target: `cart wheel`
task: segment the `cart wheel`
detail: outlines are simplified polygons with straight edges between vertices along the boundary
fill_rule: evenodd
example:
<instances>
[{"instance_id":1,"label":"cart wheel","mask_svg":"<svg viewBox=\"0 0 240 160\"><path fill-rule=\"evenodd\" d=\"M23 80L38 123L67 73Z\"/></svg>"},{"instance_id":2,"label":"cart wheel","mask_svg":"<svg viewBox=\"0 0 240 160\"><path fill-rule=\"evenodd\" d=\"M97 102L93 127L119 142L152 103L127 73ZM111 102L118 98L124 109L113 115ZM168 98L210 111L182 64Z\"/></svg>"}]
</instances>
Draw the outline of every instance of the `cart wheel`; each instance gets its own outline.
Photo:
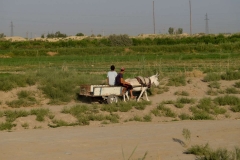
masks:
<instances>
[{"instance_id":1,"label":"cart wheel","mask_svg":"<svg viewBox=\"0 0 240 160\"><path fill-rule=\"evenodd\" d=\"M110 104L114 103L118 103L118 97L115 95L109 95L107 99L107 103Z\"/></svg>"}]
</instances>

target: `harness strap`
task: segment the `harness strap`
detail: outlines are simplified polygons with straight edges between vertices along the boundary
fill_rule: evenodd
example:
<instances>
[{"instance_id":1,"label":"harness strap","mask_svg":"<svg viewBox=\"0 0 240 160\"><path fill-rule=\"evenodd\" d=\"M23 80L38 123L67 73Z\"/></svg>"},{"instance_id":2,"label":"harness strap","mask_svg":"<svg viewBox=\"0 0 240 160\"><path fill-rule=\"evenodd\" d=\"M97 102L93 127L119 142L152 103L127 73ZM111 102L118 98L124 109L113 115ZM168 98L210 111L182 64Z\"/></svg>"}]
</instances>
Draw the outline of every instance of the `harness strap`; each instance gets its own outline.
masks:
<instances>
[{"instance_id":1,"label":"harness strap","mask_svg":"<svg viewBox=\"0 0 240 160\"><path fill-rule=\"evenodd\" d=\"M141 77L142 76L138 76L134 78L138 79L137 80L142 86L150 88L151 86L151 79L148 77L148 82L149 80L148 85L146 81L147 78Z\"/></svg>"}]
</instances>

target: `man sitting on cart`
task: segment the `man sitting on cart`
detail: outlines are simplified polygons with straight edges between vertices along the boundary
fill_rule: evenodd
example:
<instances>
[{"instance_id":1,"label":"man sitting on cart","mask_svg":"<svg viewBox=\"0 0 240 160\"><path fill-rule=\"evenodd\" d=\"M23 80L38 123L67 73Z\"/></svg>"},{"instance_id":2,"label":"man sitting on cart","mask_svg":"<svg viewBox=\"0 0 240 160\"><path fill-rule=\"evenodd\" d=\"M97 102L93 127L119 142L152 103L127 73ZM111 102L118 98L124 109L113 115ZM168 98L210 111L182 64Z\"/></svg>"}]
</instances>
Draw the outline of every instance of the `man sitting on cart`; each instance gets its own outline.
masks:
<instances>
[{"instance_id":1,"label":"man sitting on cart","mask_svg":"<svg viewBox=\"0 0 240 160\"><path fill-rule=\"evenodd\" d=\"M129 83L124 80L123 77L123 76L125 69L123 66L120 71L116 77L115 84L117 86L121 86L123 87L122 94L123 96L128 89L129 91L132 99L136 98L135 97L134 95L133 97L132 89L133 91L133 86Z\"/></svg>"},{"instance_id":2,"label":"man sitting on cart","mask_svg":"<svg viewBox=\"0 0 240 160\"><path fill-rule=\"evenodd\" d=\"M107 75L107 84L111 86L114 86L115 84L115 79L117 75L117 72L115 70L115 66L113 65L111 65L110 69L112 70L108 72Z\"/></svg>"}]
</instances>

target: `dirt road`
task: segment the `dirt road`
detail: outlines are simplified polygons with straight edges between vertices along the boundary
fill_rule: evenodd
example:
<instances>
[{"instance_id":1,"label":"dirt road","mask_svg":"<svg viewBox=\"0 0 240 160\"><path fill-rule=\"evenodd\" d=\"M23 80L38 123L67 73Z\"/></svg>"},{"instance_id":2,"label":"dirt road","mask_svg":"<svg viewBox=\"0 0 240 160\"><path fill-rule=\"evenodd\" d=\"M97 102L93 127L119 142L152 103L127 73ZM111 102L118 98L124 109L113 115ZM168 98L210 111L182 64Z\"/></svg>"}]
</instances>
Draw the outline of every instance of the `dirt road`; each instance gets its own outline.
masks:
<instances>
[{"instance_id":1,"label":"dirt road","mask_svg":"<svg viewBox=\"0 0 240 160\"><path fill-rule=\"evenodd\" d=\"M182 135L183 128L189 129L191 132L191 145L198 144L204 144L209 143L210 147L216 148L221 147L232 149L236 146L240 146L240 120L227 120L215 121L183 121L160 123L144 123L136 122L124 124L113 124L100 127L94 126L63 127L54 129L35 129L12 132L0 132L0 159L4 160L11 159L23 160L42 159L47 160L64 159L99 160L121 160L129 158L135 147L136 149L131 159L135 159L142 158L146 152L148 152L146 159L155 160L192 160L196 156L183 154L185 148L177 141L185 141Z\"/></svg>"}]
</instances>

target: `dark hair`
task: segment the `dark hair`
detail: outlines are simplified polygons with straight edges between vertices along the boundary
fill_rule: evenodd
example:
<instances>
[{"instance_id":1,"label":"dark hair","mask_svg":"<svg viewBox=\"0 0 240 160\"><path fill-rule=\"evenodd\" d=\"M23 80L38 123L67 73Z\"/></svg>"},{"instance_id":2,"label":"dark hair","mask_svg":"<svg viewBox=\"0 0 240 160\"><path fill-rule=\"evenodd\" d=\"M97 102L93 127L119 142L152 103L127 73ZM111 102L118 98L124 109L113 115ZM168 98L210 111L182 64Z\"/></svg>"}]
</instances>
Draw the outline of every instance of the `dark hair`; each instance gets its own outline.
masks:
<instances>
[{"instance_id":1,"label":"dark hair","mask_svg":"<svg viewBox=\"0 0 240 160\"><path fill-rule=\"evenodd\" d=\"M113 65L112 64L110 68L112 69L110 70L115 70L115 66Z\"/></svg>"}]
</instances>

